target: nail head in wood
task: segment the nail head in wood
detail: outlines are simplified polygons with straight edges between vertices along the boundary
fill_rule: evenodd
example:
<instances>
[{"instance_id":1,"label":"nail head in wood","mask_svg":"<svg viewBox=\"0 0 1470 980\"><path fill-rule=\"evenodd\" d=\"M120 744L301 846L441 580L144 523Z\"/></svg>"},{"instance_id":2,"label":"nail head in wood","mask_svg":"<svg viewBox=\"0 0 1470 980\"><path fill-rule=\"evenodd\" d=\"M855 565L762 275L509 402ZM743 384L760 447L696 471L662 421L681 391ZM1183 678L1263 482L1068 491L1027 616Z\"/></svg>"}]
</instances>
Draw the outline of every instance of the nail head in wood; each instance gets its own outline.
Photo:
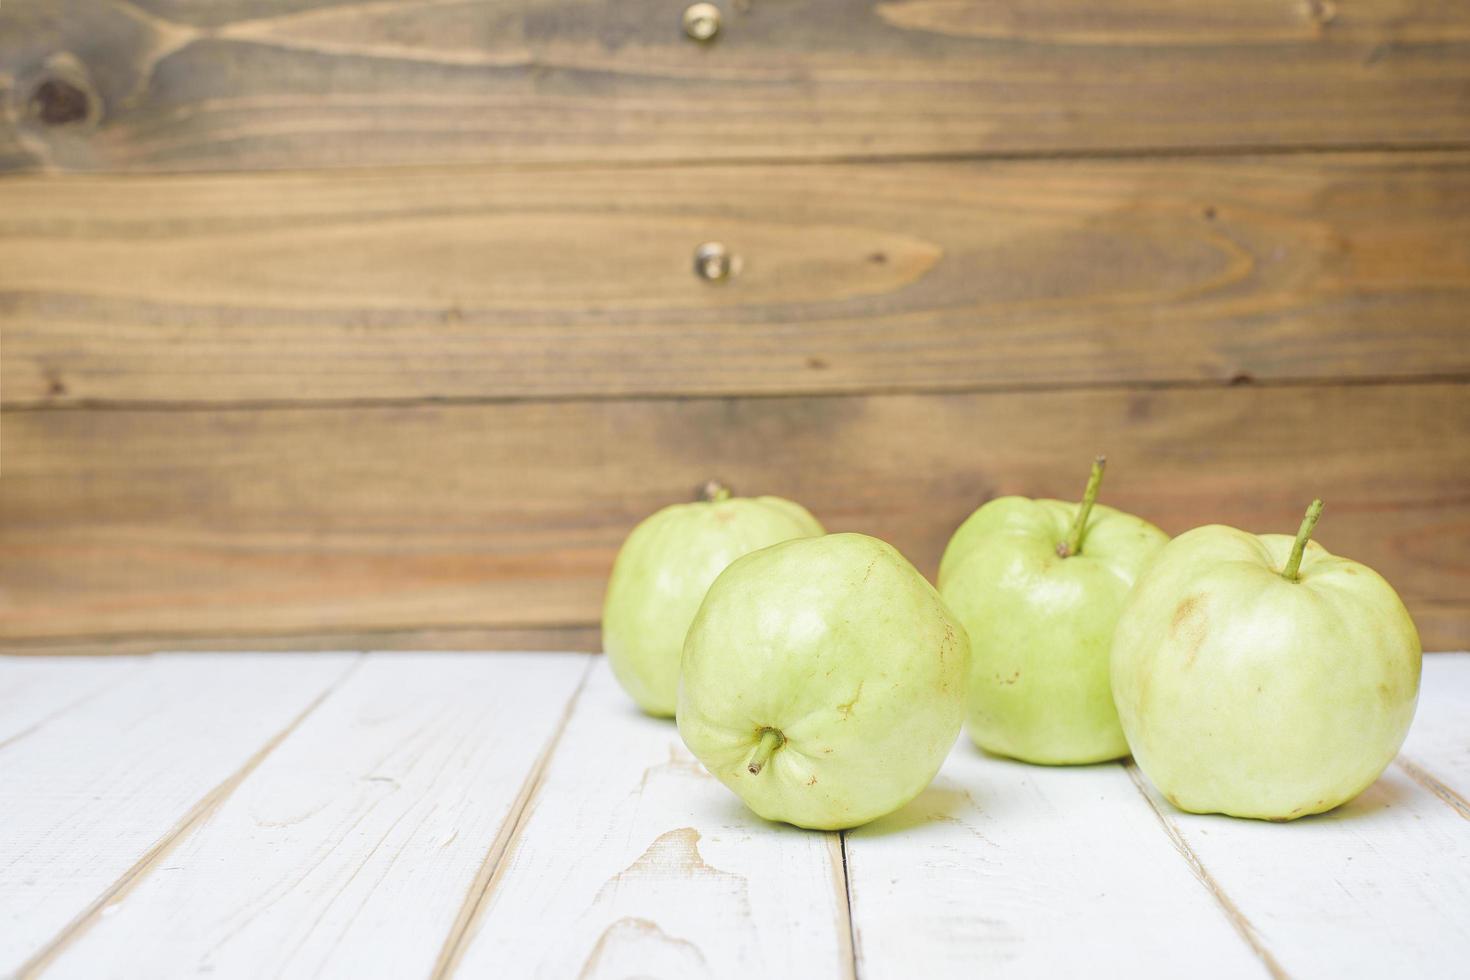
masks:
<instances>
[{"instance_id":1,"label":"nail head in wood","mask_svg":"<svg viewBox=\"0 0 1470 980\"><path fill-rule=\"evenodd\" d=\"M721 24L721 15L719 9L712 3L695 3L686 8L683 17L683 25L686 35L695 41L704 42L712 40L719 31Z\"/></svg>"},{"instance_id":2,"label":"nail head in wood","mask_svg":"<svg viewBox=\"0 0 1470 980\"><path fill-rule=\"evenodd\" d=\"M696 274L707 281L716 282L728 279L733 271L733 260L727 248L720 242L707 242L700 245L696 250L693 263Z\"/></svg>"}]
</instances>

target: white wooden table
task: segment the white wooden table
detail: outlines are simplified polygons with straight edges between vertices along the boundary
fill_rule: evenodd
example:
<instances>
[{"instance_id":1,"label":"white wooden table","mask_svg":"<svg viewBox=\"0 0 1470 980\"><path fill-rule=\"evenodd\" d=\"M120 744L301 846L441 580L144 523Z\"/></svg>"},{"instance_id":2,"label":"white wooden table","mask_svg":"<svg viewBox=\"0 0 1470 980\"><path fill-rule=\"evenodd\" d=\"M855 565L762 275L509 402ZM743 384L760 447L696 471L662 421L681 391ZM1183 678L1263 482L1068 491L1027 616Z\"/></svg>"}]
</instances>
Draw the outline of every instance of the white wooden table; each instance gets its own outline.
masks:
<instances>
[{"instance_id":1,"label":"white wooden table","mask_svg":"<svg viewBox=\"0 0 1470 980\"><path fill-rule=\"evenodd\" d=\"M84 659L0 658L0 975L64 977L599 977L1282 976L1468 976L1470 964L1470 654L1429 656L1418 716L1402 758L1359 800L1331 814L1283 826L1177 813L1124 764L1046 770L984 757L962 740L934 785L909 808L847 835L806 832L758 820L689 756L672 725L637 714L599 658L568 654L227 654Z\"/></svg>"}]
</instances>

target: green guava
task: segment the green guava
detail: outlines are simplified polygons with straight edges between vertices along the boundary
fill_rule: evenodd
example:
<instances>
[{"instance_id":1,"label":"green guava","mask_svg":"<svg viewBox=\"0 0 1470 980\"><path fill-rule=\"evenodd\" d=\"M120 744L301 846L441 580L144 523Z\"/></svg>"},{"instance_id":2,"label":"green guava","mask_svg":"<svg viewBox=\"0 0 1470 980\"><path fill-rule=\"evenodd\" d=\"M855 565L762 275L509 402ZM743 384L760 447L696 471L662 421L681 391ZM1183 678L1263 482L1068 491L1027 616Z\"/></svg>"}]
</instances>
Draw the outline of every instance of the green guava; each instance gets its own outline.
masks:
<instances>
[{"instance_id":1,"label":"green guava","mask_svg":"<svg viewBox=\"0 0 1470 980\"><path fill-rule=\"evenodd\" d=\"M1221 525L1196 528L1170 542L1140 578L1119 619L1111 653L1112 683L1120 718L1139 767L1170 802L1186 811L1285 821L1331 809L1365 790L1394 758L1408 730L1416 705L1422 660L1419 636L1394 588L1367 566L1333 555L1308 539L1322 505L1315 501L1297 535L1256 535Z\"/></svg>"},{"instance_id":2,"label":"green guava","mask_svg":"<svg viewBox=\"0 0 1470 980\"><path fill-rule=\"evenodd\" d=\"M737 559L713 583L686 637L677 717L679 730L691 753L760 816L808 828L837 829L861 825L904 806L928 785L953 745L963 720L969 642L963 627L922 575L893 547L867 535L844 533L784 542Z\"/></svg>"},{"instance_id":3,"label":"green guava","mask_svg":"<svg viewBox=\"0 0 1470 980\"><path fill-rule=\"evenodd\" d=\"M805 508L789 500L770 496L744 498L731 496L728 489L713 482L705 489L704 500L665 507L636 526L619 551L610 577L603 611L602 632L604 649L616 678L639 706L652 715L672 717L675 710L681 655L685 634L710 584L735 558L783 540L823 534L823 527Z\"/></svg>"},{"instance_id":4,"label":"green guava","mask_svg":"<svg viewBox=\"0 0 1470 980\"><path fill-rule=\"evenodd\" d=\"M938 578L940 592L968 630L972 647L967 729L975 744L988 751L1040 764L1085 764L1124 757L1129 750L1114 707L1109 678L1109 648L1124 599L1140 571L1169 539L1159 528L1137 517L1094 503L1104 461L1098 460L1082 504L1009 496L986 502L959 527L943 555Z\"/></svg>"}]
</instances>

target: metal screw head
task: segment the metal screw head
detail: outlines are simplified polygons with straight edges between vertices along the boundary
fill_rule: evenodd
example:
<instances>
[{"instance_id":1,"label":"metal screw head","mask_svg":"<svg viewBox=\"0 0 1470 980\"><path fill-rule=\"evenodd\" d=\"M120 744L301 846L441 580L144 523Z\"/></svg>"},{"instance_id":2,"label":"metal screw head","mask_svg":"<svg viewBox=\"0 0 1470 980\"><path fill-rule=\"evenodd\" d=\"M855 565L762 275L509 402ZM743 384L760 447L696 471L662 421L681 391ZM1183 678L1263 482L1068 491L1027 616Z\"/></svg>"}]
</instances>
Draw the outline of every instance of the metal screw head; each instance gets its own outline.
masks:
<instances>
[{"instance_id":1,"label":"metal screw head","mask_svg":"<svg viewBox=\"0 0 1470 980\"><path fill-rule=\"evenodd\" d=\"M733 262L732 257L724 245L718 242L707 242L698 246L694 254L693 268L696 274L707 281L722 281L730 277L733 270Z\"/></svg>"},{"instance_id":2,"label":"metal screw head","mask_svg":"<svg viewBox=\"0 0 1470 980\"><path fill-rule=\"evenodd\" d=\"M713 3L701 2L690 5L683 13L683 26L687 36L697 41L703 42L711 40L718 33L721 23L721 15L719 10Z\"/></svg>"}]
</instances>

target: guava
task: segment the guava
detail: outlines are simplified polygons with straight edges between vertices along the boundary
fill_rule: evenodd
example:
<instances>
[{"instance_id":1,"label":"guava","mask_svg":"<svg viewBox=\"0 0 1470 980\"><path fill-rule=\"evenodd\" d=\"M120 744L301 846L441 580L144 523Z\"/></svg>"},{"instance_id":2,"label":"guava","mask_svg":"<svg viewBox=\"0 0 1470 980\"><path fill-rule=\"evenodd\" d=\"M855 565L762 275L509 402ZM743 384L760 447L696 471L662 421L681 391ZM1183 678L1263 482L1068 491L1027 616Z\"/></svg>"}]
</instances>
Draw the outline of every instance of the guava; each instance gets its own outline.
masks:
<instances>
[{"instance_id":1,"label":"guava","mask_svg":"<svg viewBox=\"0 0 1470 980\"><path fill-rule=\"evenodd\" d=\"M775 496L734 497L725 486L713 481L702 490L703 500L666 506L637 525L623 544L615 560L606 594L602 622L603 647L616 678L638 705L652 715L671 717L675 710L680 660L685 634L711 582L736 558L782 540L823 534L822 525L801 505Z\"/></svg>"},{"instance_id":2,"label":"guava","mask_svg":"<svg viewBox=\"0 0 1470 980\"><path fill-rule=\"evenodd\" d=\"M1095 503L1105 460L1097 459L1082 503L1008 496L985 503L960 526L943 555L938 578L940 592L967 629L972 646L967 728L973 741L987 751L1038 764L1086 764L1124 757L1129 750L1114 706L1109 677L1109 655L1114 629L1126 596L1140 571L1168 540L1164 532L1141 518Z\"/></svg>"},{"instance_id":3,"label":"guava","mask_svg":"<svg viewBox=\"0 0 1470 980\"><path fill-rule=\"evenodd\" d=\"M1297 535L1255 534L1222 525L1199 527L1172 540L1140 578L1120 615L1111 653L1112 683L1120 719L1139 768L1171 803L1184 810L1282 821L1322 812L1352 799L1371 784L1398 753L1415 711L1422 661L1419 637L1403 602L1387 582L1367 566L1329 553L1309 538L1322 506L1315 500Z\"/></svg>"},{"instance_id":4,"label":"guava","mask_svg":"<svg viewBox=\"0 0 1470 980\"><path fill-rule=\"evenodd\" d=\"M807 828L838 829L861 825L904 806L929 784L951 748L962 726L969 647L964 628L923 576L891 545L865 534L845 533L786 541L738 558L714 580L685 640L677 717L680 734L695 757L760 816Z\"/></svg>"}]
</instances>

